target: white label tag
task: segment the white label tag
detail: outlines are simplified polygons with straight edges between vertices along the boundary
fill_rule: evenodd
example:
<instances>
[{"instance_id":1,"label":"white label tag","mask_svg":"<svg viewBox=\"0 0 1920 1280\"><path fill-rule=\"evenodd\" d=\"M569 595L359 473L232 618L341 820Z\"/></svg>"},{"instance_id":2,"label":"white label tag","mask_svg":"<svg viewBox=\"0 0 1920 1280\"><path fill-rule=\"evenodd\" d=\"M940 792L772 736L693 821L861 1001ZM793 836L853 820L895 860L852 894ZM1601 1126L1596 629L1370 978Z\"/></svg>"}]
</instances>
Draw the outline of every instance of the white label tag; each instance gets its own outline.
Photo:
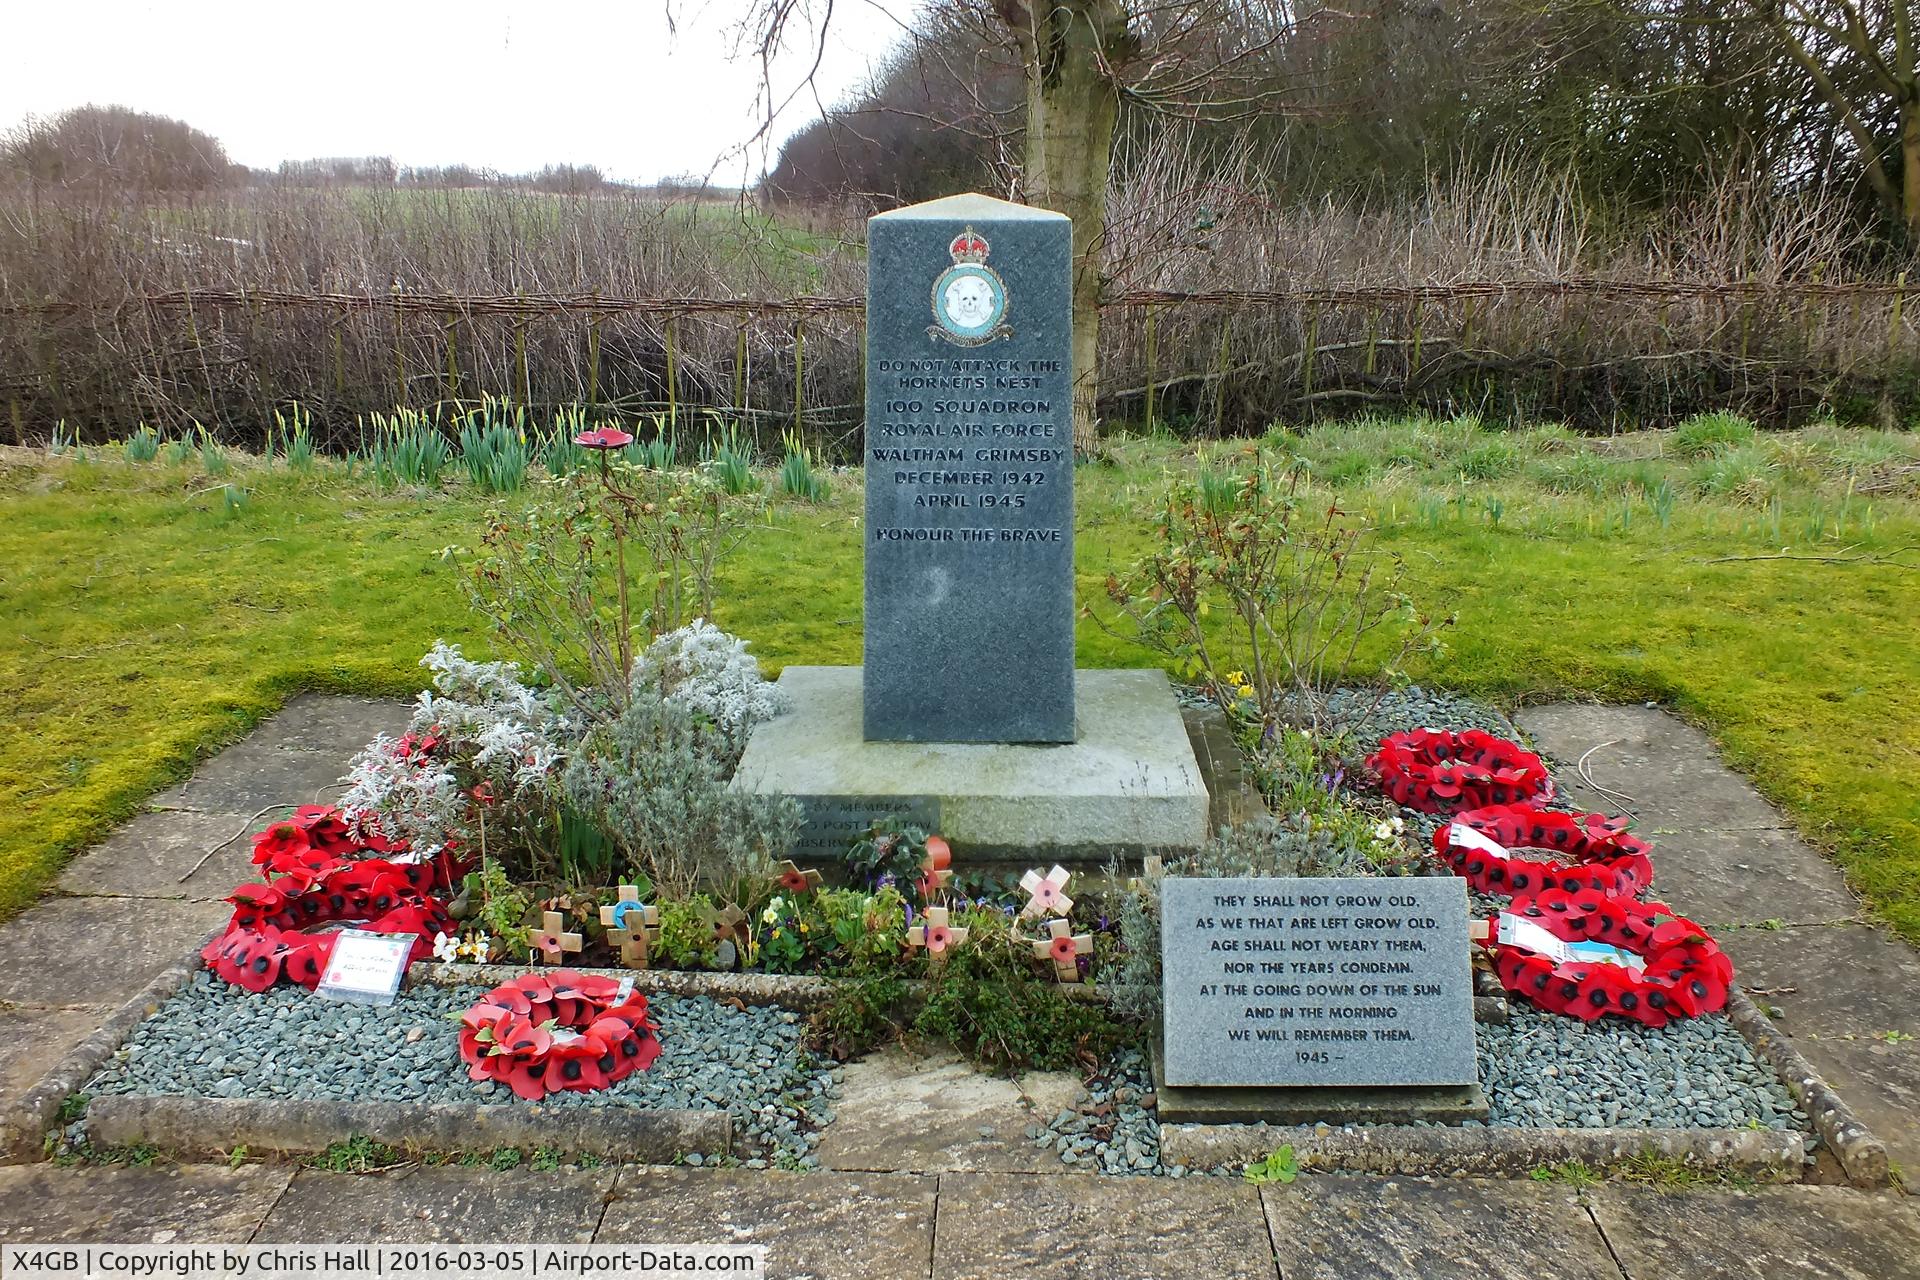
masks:
<instances>
[{"instance_id":1,"label":"white label tag","mask_svg":"<svg viewBox=\"0 0 1920 1280\"><path fill-rule=\"evenodd\" d=\"M558 1045L568 1045L579 1041L585 1037L579 1032L569 1028L555 1027L549 1032L552 1043Z\"/></svg>"},{"instance_id":2,"label":"white label tag","mask_svg":"<svg viewBox=\"0 0 1920 1280\"><path fill-rule=\"evenodd\" d=\"M1510 856L1508 849L1471 827L1455 822L1449 826L1449 840L1453 847L1478 850L1504 858Z\"/></svg>"},{"instance_id":3,"label":"white label tag","mask_svg":"<svg viewBox=\"0 0 1920 1280\"><path fill-rule=\"evenodd\" d=\"M315 994L323 998L374 1005L391 1005L404 977L415 938L410 934L387 934L348 929L339 933Z\"/></svg>"},{"instance_id":4,"label":"white label tag","mask_svg":"<svg viewBox=\"0 0 1920 1280\"><path fill-rule=\"evenodd\" d=\"M1607 963L1637 972L1645 969L1644 958L1607 944L1592 942L1580 942L1567 945L1570 958L1577 961Z\"/></svg>"},{"instance_id":5,"label":"white label tag","mask_svg":"<svg viewBox=\"0 0 1920 1280\"><path fill-rule=\"evenodd\" d=\"M1498 916L1498 943L1505 945L1513 945L1546 956L1557 963L1564 963L1570 956L1569 945L1542 927L1523 917L1503 912Z\"/></svg>"}]
</instances>

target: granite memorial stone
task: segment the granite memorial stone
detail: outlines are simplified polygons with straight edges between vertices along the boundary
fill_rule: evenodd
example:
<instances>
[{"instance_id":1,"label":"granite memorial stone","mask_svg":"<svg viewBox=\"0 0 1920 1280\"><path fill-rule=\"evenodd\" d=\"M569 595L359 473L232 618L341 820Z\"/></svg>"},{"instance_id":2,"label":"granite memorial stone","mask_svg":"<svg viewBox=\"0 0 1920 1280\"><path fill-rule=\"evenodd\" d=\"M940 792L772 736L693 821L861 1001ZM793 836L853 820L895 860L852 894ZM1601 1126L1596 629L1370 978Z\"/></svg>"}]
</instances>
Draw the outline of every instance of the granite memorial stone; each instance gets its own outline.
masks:
<instances>
[{"instance_id":1,"label":"granite memorial stone","mask_svg":"<svg viewBox=\"0 0 1920 1280\"><path fill-rule=\"evenodd\" d=\"M1075 739L1071 385L1070 220L1061 214L965 194L884 213L869 220L866 422L864 733L869 741L1059 743Z\"/></svg>"},{"instance_id":2,"label":"granite memorial stone","mask_svg":"<svg viewBox=\"0 0 1920 1280\"><path fill-rule=\"evenodd\" d=\"M1193 879L1169 877L1161 881L1165 1084L1174 1086L1469 1086L1477 1082L1465 881L1454 877L1368 878Z\"/></svg>"}]
</instances>

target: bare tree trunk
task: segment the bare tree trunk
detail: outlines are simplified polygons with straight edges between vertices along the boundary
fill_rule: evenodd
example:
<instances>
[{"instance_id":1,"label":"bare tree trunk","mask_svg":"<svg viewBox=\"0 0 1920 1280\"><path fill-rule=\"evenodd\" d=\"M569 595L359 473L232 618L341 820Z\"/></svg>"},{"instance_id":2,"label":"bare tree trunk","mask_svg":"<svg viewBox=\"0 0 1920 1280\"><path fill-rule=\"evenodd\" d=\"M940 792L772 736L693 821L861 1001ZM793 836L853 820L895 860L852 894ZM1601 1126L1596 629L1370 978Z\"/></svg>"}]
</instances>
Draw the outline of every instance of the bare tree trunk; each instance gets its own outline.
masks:
<instances>
[{"instance_id":1,"label":"bare tree trunk","mask_svg":"<svg viewBox=\"0 0 1920 1280\"><path fill-rule=\"evenodd\" d=\"M1030 0L1013 15L1001 9L1024 48L1028 87L1028 118L1024 180L1030 202L1065 214L1073 220L1072 351L1074 361L1073 436L1076 454L1087 457L1097 445L1097 413L1100 262L1106 222L1106 197L1119 99L1111 68L1126 61L1131 39L1124 0Z\"/></svg>"}]
</instances>

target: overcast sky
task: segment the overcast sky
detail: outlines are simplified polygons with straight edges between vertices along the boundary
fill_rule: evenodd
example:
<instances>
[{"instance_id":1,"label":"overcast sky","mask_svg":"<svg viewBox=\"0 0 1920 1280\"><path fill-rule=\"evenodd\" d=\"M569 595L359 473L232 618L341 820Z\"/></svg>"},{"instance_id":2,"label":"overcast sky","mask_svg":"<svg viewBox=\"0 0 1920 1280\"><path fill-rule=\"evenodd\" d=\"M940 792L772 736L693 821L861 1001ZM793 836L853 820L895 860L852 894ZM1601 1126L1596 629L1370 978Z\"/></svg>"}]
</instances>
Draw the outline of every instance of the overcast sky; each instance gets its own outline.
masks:
<instances>
[{"instance_id":1,"label":"overcast sky","mask_svg":"<svg viewBox=\"0 0 1920 1280\"><path fill-rule=\"evenodd\" d=\"M762 71L752 56L733 57L735 29L750 0L461 0L322 0L297 5L281 0L55 0L47 4L19 0L0 21L0 128L88 102L111 103L178 118L221 139L236 162L269 169L285 159L388 154L400 165L466 164L514 173L557 162L597 164L609 177L643 181L711 170L723 186L743 180L740 146L757 130ZM858 84L898 38L916 0L836 0L817 89L829 106ZM776 69L776 98L796 90L814 59L815 47L798 39ZM811 93L803 93L779 118L772 145L819 114ZM743 173L751 181L772 158L754 150ZM669 1L679 29L670 37L666 18Z\"/></svg>"}]
</instances>

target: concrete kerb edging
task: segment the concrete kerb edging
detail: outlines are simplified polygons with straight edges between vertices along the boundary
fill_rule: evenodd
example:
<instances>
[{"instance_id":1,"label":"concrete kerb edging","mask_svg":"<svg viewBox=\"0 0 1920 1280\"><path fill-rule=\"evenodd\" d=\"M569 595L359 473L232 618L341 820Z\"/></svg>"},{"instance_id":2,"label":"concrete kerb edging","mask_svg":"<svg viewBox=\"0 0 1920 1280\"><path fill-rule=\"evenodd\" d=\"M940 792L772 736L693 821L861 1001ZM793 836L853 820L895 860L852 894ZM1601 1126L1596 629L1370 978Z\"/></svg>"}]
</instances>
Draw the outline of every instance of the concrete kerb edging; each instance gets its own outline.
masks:
<instances>
[{"instance_id":1,"label":"concrete kerb edging","mask_svg":"<svg viewBox=\"0 0 1920 1280\"><path fill-rule=\"evenodd\" d=\"M47 1132L57 1124L61 1107L115 1053L138 1026L170 999L203 965L200 949L221 931L215 930L180 960L157 975L141 991L106 1018L100 1027L51 1067L26 1093L0 1115L0 1164L26 1163L44 1158Z\"/></svg>"},{"instance_id":2,"label":"concrete kerb edging","mask_svg":"<svg viewBox=\"0 0 1920 1280\"><path fill-rule=\"evenodd\" d=\"M316 1100L202 1098L173 1095L114 1095L92 1101L85 1122L90 1141L101 1148L145 1144L179 1155L223 1155L237 1148L280 1154L319 1152L361 1136L407 1154L549 1149L563 1154L651 1164L671 1164L683 1156L721 1157L731 1154L732 1118L726 1111L465 1103L399 1103Z\"/></svg>"},{"instance_id":3,"label":"concrete kerb edging","mask_svg":"<svg viewBox=\"0 0 1920 1280\"><path fill-rule=\"evenodd\" d=\"M1883 1142L1870 1130L1742 989L1735 985L1729 989L1727 1015L1753 1050L1786 1084L1801 1108L1806 1111L1817 1134L1832 1152L1854 1187L1879 1189L1890 1185L1889 1155Z\"/></svg>"},{"instance_id":4,"label":"concrete kerb edging","mask_svg":"<svg viewBox=\"0 0 1920 1280\"><path fill-rule=\"evenodd\" d=\"M588 1154L670 1161L680 1154L725 1154L732 1143L727 1113L457 1104L387 1104L122 1096L94 1100L87 1121L93 1141L120 1145L141 1140L172 1149L216 1152L243 1145L269 1150L316 1150L359 1133L400 1149L476 1150L476 1135L485 1133L491 1149L534 1145ZM1602 1165L1649 1151L1703 1167L1798 1176L1806 1158L1806 1140L1797 1132L1772 1130L1532 1129L1375 1126L1360 1128L1170 1125L1162 1127L1168 1160L1198 1168L1264 1158L1279 1146L1292 1144L1304 1168L1403 1173L1518 1175L1544 1164L1573 1160ZM202 967L199 946L155 978L50 1070L0 1118L0 1164L40 1159L63 1102L81 1088L134 1031ZM1887 1149L1737 985L1729 990L1728 1015L1743 1037L1788 1087L1854 1186L1877 1189L1890 1184ZM633 979L638 990L810 1010L831 999L836 980L818 977L649 970L590 970ZM517 966L451 966L421 961L410 967L409 980L440 985L496 985L529 972ZM1504 1020L1505 1001L1475 999L1480 1020ZM1061 989L1073 999L1106 999L1099 987L1067 985ZM592 1119L619 1112L595 1133ZM540 1124L518 1124L538 1112ZM910 999L925 989L909 983Z\"/></svg>"},{"instance_id":5,"label":"concrete kerb edging","mask_svg":"<svg viewBox=\"0 0 1920 1280\"><path fill-rule=\"evenodd\" d=\"M1162 1160L1197 1169L1261 1161L1280 1147L1291 1146L1300 1170L1424 1176L1521 1177L1536 1169L1575 1161L1601 1170L1647 1154L1684 1161L1689 1167L1710 1171L1737 1172L1783 1181L1800 1181L1806 1156L1805 1135L1793 1130L1553 1129L1486 1127L1463 1128L1393 1125L1361 1127L1240 1125L1162 1125Z\"/></svg>"}]
</instances>

